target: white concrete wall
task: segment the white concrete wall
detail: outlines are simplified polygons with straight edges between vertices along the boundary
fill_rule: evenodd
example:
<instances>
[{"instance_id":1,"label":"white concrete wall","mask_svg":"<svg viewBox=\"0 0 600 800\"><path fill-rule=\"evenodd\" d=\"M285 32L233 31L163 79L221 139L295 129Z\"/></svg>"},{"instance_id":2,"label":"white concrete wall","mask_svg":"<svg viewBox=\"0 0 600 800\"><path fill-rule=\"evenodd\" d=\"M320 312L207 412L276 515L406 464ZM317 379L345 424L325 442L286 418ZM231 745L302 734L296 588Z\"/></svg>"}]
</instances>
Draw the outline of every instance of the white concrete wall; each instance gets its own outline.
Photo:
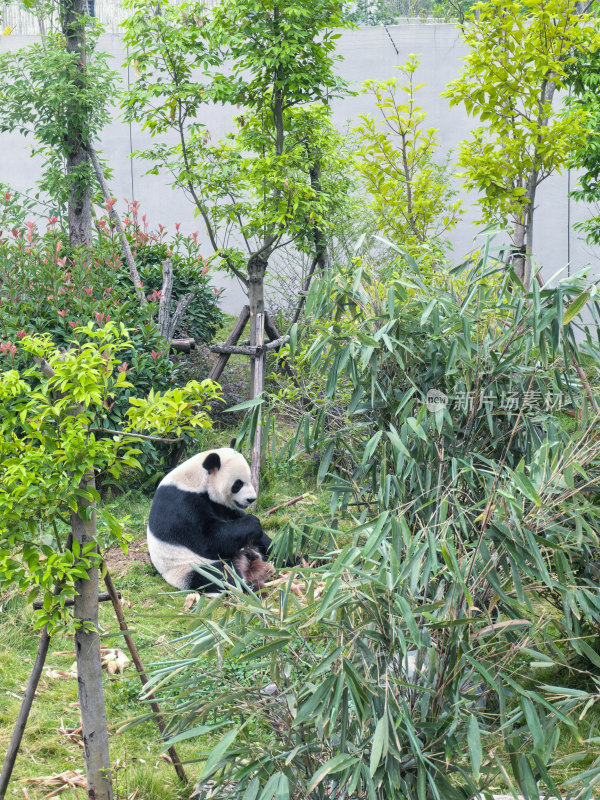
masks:
<instances>
[{"instance_id":1,"label":"white concrete wall","mask_svg":"<svg viewBox=\"0 0 600 800\"><path fill-rule=\"evenodd\" d=\"M393 75L395 66L402 64L410 53L417 53L422 60L417 79L427 85L419 92L419 102L428 112L430 125L438 129L444 152L455 149L468 132L472 123L460 107L450 108L447 100L440 96L448 81L457 76L465 50L456 27L451 24L429 24L414 22L386 28L378 27L344 32L339 42L339 51L343 58L338 69L353 89L359 89L363 81L370 78L384 79ZM149 138L136 126L129 127L121 121L115 109L113 122L105 129L102 147L114 170L111 188L121 207L123 198L139 200L151 223L172 225L180 221L184 230L204 230L201 222L193 215L193 207L181 192L173 192L168 185L168 177L143 176L149 165L128 159L131 150L143 148ZM535 254L547 275L551 275L570 261L573 270L590 263L597 269L599 252L587 246L573 229L574 223L585 218L590 213L583 205L568 199L568 177L566 173L551 178L540 189L536 220ZM20 190L30 190L39 174L40 164L30 157L30 145L17 134L0 134L0 180ZM374 111L372 97L356 96L333 102L334 121L342 128L353 123L358 115ZM452 236L457 263L469 250L478 228L471 223L478 216L472 198L464 197L470 212ZM113 57L115 68L120 68L125 85L128 78L122 41L116 32L102 36L101 47ZM214 140L228 131L231 113L228 109L207 106L205 119ZM224 309L235 313L242 303L243 294L234 280L223 277L222 281L226 288ZM20 36L18 19L15 31L9 36L0 36L0 52L25 46L35 40L33 35ZM113 9L109 27L116 31L117 18ZM101 18L102 3L110 0L96 0Z\"/></svg>"}]
</instances>

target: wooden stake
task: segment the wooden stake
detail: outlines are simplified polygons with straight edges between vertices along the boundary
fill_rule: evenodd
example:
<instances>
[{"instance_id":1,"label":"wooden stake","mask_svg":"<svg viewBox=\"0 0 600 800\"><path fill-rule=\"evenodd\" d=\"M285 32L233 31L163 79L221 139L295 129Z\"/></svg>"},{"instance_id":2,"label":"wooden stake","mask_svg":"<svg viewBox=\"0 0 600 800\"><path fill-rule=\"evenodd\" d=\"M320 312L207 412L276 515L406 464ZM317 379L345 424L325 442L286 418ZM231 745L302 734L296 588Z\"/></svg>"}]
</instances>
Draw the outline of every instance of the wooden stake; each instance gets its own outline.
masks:
<instances>
[{"instance_id":1,"label":"wooden stake","mask_svg":"<svg viewBox=\"0 0 600 800\"><path fill-rule=\"evenodd\" d=\"M105 602L111 600L110 594L106 593L100 593L98 596L98 602ZM38 610L42 609L44 605L43 601L34 601L33 606L33 610ZM65 607L73 606L75 602L73 598L67 598L64 602ZM121 596L120 592L117 592L119 599Z\"/></svg>"},{"instance_id":2,"label":"wooden stake","mask_svg":"<svg viewBox=\"0 0 600 800\"><path fill-rule=\"evenodd\" d=\"M4 800L28 718L48 651L50 641L47 626L44 626L39 643L33 668L21 704L11 739L0 775L0 800Z\"/></svg>"},{"instance_id":3,"label":"wooden stake","mask_svg":"<svg viewBox=\"0 0 600 800\"><path fill-rule=\"evenodd\" d=\"M109 572L104 562L104 581L114 609L119 625L137 671L142 685L146 686L148 679L134 642L128 630L120 600ZM151 701L150 705L154 714L156 723L160 733L164 738L166 726L158 704L153 693L149 690L145 696ZM167 750L179 780L187 785L188 779L175 747L171 746Z\"/></svg>"},{"instance_id":4,"label":"wooden stake","mask_svg":"<svg viewBox=\"0 0 600 800\"><path fill-rule=\"evenodd\" d=\"M256 316L256 347L260 349L254 358L252 399L258 397L262 394L264 386L264 371L265 355L263 351L264 337L264 314L259 312ZM258 493L261 453L262 436L261 419L261 409L259 405L253 444L251 466L251 480L256 492Z\"/></svg>"},{"instance_id":5,"label":"wooden stake","mask_svg":"<svg viewBox=\"0 0 600 800\"><path fill-rule=\"evenodd\" d=\"M276 351L289 342L289 334L267 343L262 346L242 345L215 344L210 346L211 352L222 354L232 355L236 354L248 356L255 358L260 350L268 352L272 351Z\"/></svg>"},{"instance_id":6,"label":"wooden stake","mask_svg":"<svg viewBox=\"0 0 600 800\"><path fill-rule=\"evenodd\" d=\"M51 638L48 632L47 626L44 626L38 646L35 660L22 701L19 712L0 775L0 800L4 800L8 786L19 750L26 725L47 655ZM53 594L57 597L64 582L59 580L55 586ZM65 550L72 550L72 534L68 535Z\"/></svg>"},{"instance_id":7,"label":"wooden stake","mask_svg":"<svg viewBox=\"0 0 600 800\"><path fill-rule=\"evenodd\" d=\"M233 329L225 344L227 346L235 345L244 331L250 317L250 310L247 304L243 308ZM209 375L209 380L217 381L226 365L230 356L228 353L223 353L217 358L213 367Z\"/></svg>"}]
</instances>

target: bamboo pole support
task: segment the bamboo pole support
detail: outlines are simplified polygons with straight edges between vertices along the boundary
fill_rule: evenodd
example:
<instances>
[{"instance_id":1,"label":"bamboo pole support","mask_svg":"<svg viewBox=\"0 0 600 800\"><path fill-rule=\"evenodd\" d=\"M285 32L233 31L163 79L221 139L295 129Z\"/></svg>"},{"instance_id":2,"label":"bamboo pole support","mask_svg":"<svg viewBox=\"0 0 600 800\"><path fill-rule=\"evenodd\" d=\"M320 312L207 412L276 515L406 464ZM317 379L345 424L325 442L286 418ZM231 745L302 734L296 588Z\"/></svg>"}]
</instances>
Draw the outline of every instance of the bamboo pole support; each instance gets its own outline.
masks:
<instances>
[{"instance_id":1,"label":"bamboo pole support","mask_svg":"<svg viewBox=\"0 0 600 800\"><path fill-rule=\"evenodd\" d=\"M252 398L258 397L263 393L264 383L264 372L265 354L263 349L264 341L264 313L257 313L256 318L256 344L257 352L254 358L253 383ZM256 492L258 493L261 453L262 436L261 419L261 409L259 405L253 444L251 466L251 481Z\"/></svg>"}]
</instances>

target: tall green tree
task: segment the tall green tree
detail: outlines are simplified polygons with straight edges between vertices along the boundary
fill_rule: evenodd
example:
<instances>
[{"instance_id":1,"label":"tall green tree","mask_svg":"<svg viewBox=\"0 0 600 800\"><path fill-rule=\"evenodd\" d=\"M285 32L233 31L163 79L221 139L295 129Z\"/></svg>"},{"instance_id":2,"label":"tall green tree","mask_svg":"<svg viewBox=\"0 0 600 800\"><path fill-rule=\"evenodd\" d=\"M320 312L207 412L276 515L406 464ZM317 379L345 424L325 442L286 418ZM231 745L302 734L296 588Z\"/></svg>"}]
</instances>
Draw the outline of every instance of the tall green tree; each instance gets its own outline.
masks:
<instances>
[{"instance_id":1,"label":"tall green tree","mask_svg":"<svg viewBox=\"0 0 600 800\"><path fill-rule=\"evenodd\" d=\"M322 252L330 209L343 195L346 184L340 159L335 160L341 144L330 123L329 99L343 92L342 82L335 76L337 28L344 25L339 0L266 0L224 0L208 15L200 2L190 2L174 7L164 0L157 2L129 0L125 37L138 78L124 102L127 118L141 121L157 138L172 130L177 136L176 144L157 143L141 155L172 172L174 184L185 189L205 223L210 243L221 264L241 281L248 293L251 316L251 345L257 342L256 316L264 311L264 279L270 260L276 251L289 245ZM210 101L238 107L234 131L220 143L212 144L207 126Z\"/></svg>"},{"instance_id":2,"label":"tall green tree","mask_svg":"<svg viewBox=\"0 0 600 800\"><path fill-rule=\"evenodd\" d=\"M112 79L102 58L90 69L88 59L95 36L88 33L87 23L89 19L83 0L57 0L55 7L60 21L60 30L42 36L41 43L3 57L0 66L0 130L18 129L34 135L38 142L37 148L46 158L46 187L61 207L66 200L70 245L87 252L92 240L92 174L89 149L106 116L107 86L100 86L104 78ZM98 563L93 557L83 561L78 567L74 602L75 636L78 676L78 688L85 752L88 795L99 800L112 800L113 796L105 710L103 701L98 614ZM78 501L73 500L69 509L74 553L94 554L96 528L93 501L95 491L94 466L91 462L86 470L75 471ZM79 419L84 407L67 393L65 412L73 420ZM41 366L49 380L57 376L55 371L41 358ZM64 401L69 380L63 380L58 392Z\"/></svg>"},{"instance_id":3,"label":"tall green tree","mask_svg":"<svg viewBox=\"0 0 600 800\"><path fill-rule=\"evenodd\" d=\"M96 48L100 28L84 16L83 0L65 0L42 7L39 14L47 12L50 6L58 15L61 28L50 28L35 44L0 55L0 131L7 132L16 130L33 140L32 151L43 159L43 167L39 182L43 200L48 199L54 214L68 220L72 246L89 245L91 238L91 191L95 180L87 148L98 140L103 127L108 120L107 105L115 90L116 74L108 68L107 56Z\"/></svg>"},{"instance_id":4,"label":"tall green tree","mask_svg":"<svg viewBox=\"0 0 600 800\"><path fill-rule=\"evenodd\" d=\"M468 114L483 122L462 145L460 155L467 187L478 192L483 219L486 223L510 225L515 271L526 287L530 286L532 272L531 257L534 247L534 218L537 188L551 175L566 165L573 150L578 148L587 136L586 111L575 106L563 111L556 101L556 93L566 87L568 68L579 52L597 50L600 40L596 21L589 15L579 13L579 4L573 0L488 0L476 4L473 14L461 25L463 39L470 49L460 78L450 83L446 93L452 105L463 104Z\"/></svg>"}]
</instances>

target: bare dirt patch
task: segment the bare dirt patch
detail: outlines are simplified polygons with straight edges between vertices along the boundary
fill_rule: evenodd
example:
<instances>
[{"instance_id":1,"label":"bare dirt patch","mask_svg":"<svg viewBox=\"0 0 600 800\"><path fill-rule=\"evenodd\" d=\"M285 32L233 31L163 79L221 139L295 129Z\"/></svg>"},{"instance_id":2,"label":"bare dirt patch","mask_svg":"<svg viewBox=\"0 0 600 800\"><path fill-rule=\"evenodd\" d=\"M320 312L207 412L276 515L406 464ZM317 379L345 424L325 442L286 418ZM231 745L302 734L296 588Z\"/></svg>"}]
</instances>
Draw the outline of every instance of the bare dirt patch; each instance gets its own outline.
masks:
<instances>
[{"instance_id":1,"label":"bare dirt patch","mask_svg":"<svg viewBox=\"0 0 600 800\"><path fill-rule=\"evenodd\" d=\"M137 541L130 542L126 554L118 545L104 552L103 558L107 568L113 577L124 575L134 564L141 563L151 563L145 539L141 539Z\"/></svg>"}]
</instances>

